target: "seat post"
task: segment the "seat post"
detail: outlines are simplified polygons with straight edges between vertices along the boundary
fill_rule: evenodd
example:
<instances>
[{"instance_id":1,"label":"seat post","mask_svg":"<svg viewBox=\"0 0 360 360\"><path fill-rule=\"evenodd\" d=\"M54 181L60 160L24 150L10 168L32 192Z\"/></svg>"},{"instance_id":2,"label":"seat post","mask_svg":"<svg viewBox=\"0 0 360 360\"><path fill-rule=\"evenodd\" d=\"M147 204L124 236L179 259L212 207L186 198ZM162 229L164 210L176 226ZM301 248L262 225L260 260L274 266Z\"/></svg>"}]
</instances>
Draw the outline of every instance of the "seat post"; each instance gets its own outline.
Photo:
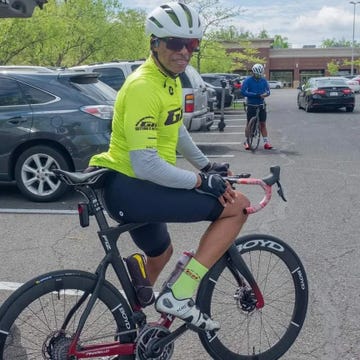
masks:
<instances>
[{"instance_id":1,"label":"seat post","mask_svg":"<svg viewBox=\"0 0 360 360\"><path fill-rule=\"evenodd\" d=\"M97 194L95 190L91 186L87 185L84 185L76 189L80 192L88 199L88 203L90 212L90 214L94 215L101 231L108 230L109 226L108 222L105 216L103 207L100 202Z\"/></svg>"}]
</instances>

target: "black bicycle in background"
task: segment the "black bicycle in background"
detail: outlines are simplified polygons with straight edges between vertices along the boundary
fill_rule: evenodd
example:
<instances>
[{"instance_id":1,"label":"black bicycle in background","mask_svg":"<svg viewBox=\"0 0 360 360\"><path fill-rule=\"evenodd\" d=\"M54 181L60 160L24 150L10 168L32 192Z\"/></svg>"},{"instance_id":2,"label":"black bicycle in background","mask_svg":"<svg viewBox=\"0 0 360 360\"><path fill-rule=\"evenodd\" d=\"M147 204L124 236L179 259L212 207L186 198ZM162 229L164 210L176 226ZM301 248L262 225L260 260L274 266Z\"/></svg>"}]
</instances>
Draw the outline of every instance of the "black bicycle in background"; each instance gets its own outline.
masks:
<instances>
[{"instance_id":1,"label":"black bicycle in background","mask_svg":"<svg viewBox=\"0 0 360 360\"><path fill-rule=\"evenodd\" d=\"M248 104L245 106L250 106L256 108L256 112L254 116L247 122L247 125L245 129L245 135L247 143L249 147L249 150L254 151L256 151L259 145L261 136L260 122L260 118L259 116L261 108L267 107L266 106L265 101L263 104L257 105ZM246 112L246 107L245 110Z\"/></svg>"},{"instance_id":2,"label":"black bicycle in background","mask_svg":"<svg viewBox=\"0 0 360 360\"><path fill-rule=\"evenodd\" d=\"M89 226L89 217L94 216L99 227L98 236L105 254L94 273L71 269L54 271L36 277L18 288L0 307L0 359L5 360L25 359L29 360L128 359L149 359L166 360L172 357L175 341L192 326L180 320L180 326L170 330L174 317L162 313L157 322L148 322L144 311L139 304L134 286L119 249L121 243L117 241L121 234L144 224L118 224L110 227L96 188L101 178L110 170L102 169L89 173L72 173L57 169L53 172L63 181L84 195L86 201L78 205L81 226ZM285 242L273 236L261 234L253 234L239 237L222 257L209 271L201 282L195 300L202 310L221 323L220 331L198 331L202 345L212 358L219 360L278 360L292 345L300 332L306 316L308 300L308 285L305 270L298 256ZM279 194L285 201L279 179L280 167L271 167L271 173L263 179L248 178L241 175L226 178L232 185L239 184L259 185L265 192L263 200L243 210L250 214L257 212L266 206L271 198L272 186L277 184ZM111 264L122 288L122 292L105 277Z\"/></svg>"}]
</instances>

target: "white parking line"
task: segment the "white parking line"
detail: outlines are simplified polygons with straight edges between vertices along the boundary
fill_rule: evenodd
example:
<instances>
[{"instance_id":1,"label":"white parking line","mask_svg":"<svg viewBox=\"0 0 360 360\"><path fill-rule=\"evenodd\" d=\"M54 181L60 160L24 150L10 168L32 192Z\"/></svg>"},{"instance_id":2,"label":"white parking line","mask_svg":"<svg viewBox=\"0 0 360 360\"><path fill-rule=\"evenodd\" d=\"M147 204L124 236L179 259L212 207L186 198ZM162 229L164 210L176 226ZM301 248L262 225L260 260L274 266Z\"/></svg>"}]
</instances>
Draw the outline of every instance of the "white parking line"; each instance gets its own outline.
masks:
<instances>
[{"instance_id":1,"label":"white parking line","mask_svg":"<svg viewBox=\"0 0 360 360\"><path fill-rule=\"evenodd\" d=\"M216 142L216 144L215 144L212 142L196 142L196 145L211 145L215 146L220 145L239 145L242 143L239 141L235 142Z\"/></svg>"},{"instance_id":2,"label":"white parking line","mask_svg":"<svg viewBox=\"0 0 360 360\"><path fill-rule=\"evenodd\" d=\"M10 282L0 282L0 291L14 291L18 289L19 287L23 285L22 283ZM154 291L155 296L156 298L159 294L159 292ZM120 292L124 297L125 295L125 294L123 290L120 290ZM73 293L69 293L70 295ZM75 295L75 294L76 293L72 294Z\"/></svg>"},{"instance_id":3,"label":"white parking line","mask_svg":"<svg viewBox=\"0 0 360 360\"><path fill-rule=\"evenodd\" d=\"M242 132L234 132L228 133L224 131L225 132L210 132L205 135L240 135L238 134L243 135L246 133Z\"/></svg>"},{"instance_id":4,"label":"white parking line","mask_svg":"<svg viewBox=\"0 0 360 360\"><path fill-rule=\"evenodd\" d=\"M0 208L0 213L23 214L46 214L50 215L54 214L59 215L71 215L78 214L78 210L62 210L42 209L23 209L19 208L15 209Z\"/></svg>"},{"instance_id":5,"label":"white parking line","mask_svg":"<svg viewBox=\"0 0 360 360\"><path fill-rule=\"evenodd\" d=\"M234 155L229 154L217 155L213 155L205 154L206 157L211 158L233 158L236 156ZM183 158L183 156L179 155L178 154L177 158Z\"/></svg>"},{"instance_id":6,"label":"white parking line","mask_svg":"<svg viewBox=\"0 0 360 360\"><path fill-rule=\"evenodd\" d=\"M22 285L21 283L11 282L0 282L0 290L5 291L14 291Z\"/></svg>"},{"instance_id":7,"label":"white parking line","mask_svg":"<svg viewBox=\"0 0 360 360\"><path fill-rule=\"evenodd\" d=\"M226 123L226 128L245 128L245 125L230 125ZM213 125L215 126L211 129L211 132L216 131L218 130L214 128L217 128L217 125Z\"/></svg>"}]
</instances>

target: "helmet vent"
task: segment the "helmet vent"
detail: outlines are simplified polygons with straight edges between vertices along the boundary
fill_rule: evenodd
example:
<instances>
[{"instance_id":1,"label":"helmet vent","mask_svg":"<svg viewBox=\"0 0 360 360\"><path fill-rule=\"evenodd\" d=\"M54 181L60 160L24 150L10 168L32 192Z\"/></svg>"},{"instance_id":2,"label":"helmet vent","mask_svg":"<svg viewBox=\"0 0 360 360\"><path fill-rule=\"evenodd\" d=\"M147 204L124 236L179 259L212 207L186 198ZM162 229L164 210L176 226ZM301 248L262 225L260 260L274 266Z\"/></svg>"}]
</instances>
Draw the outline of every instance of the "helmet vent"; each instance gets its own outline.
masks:
<instances>
[{"instance_id":1,"label":"helmet vent","mask_svg":"<svg viewBox=\"0 0 360 360\"><path fill-rule=\"evenodd\" d=\"M177 26L181 27L181 24L179 19L173 10L168 5L164 5L162 6L161 6L164 10L169 16L172 20Z\"/></svg>"},{"instance_id":2,"label":"helmet vent","mask_svg":"<svg viewBox=\"0 0 360 360\"><path fill-rule=\"evenodd\" d=\"M189 9L185 4L179 3L179 4L183 9L186 15L189 26L189 28L192 28L193 26L193 20L192 15Z\"/></svg>"},{"instance_id":3,"label":"helmet vent","mask_svg":"<svg viewBox=\"0 0 360 360\"><path fill-rule=\"evenodd\" d=\"M157 27L162 28L163 28L163 25L154 17L150 17L149 20L150 21L154 23Z\"/></svg>"}]
</instances>

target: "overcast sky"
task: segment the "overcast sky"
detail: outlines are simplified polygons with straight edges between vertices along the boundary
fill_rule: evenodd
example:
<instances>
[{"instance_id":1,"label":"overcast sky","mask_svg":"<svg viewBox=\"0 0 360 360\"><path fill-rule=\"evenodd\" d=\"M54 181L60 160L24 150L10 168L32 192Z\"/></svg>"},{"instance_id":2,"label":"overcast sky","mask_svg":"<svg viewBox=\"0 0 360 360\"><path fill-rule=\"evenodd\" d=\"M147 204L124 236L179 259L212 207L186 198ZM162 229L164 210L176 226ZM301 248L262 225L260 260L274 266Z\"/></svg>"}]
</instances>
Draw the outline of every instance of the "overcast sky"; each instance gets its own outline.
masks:
<instances>
[{"instance_id":1,"label":"overcast sky","mask_svg":"<svg viewBox=\"0 0 360 360\"><path fill-rule=\"evenodd\" d=\"M287 38L289 43L294 47L300 47L304 45L320 45L324 39L331 39L352 41L354 6L349 1L341 0L271 0L273 1L265 0L248 1L236 0L219 0L224 7L232 8L239 5L243 11L237 18L233 19L229 25L234 25L240 30L257 34L264 29L272 36L277 34ZM128 8L144 9L147 12L154 7L168 1L166 0L123 0L123 5ZM355 40L360 42L360 2L356 7Z\"/></svg>"}]
</instances>

